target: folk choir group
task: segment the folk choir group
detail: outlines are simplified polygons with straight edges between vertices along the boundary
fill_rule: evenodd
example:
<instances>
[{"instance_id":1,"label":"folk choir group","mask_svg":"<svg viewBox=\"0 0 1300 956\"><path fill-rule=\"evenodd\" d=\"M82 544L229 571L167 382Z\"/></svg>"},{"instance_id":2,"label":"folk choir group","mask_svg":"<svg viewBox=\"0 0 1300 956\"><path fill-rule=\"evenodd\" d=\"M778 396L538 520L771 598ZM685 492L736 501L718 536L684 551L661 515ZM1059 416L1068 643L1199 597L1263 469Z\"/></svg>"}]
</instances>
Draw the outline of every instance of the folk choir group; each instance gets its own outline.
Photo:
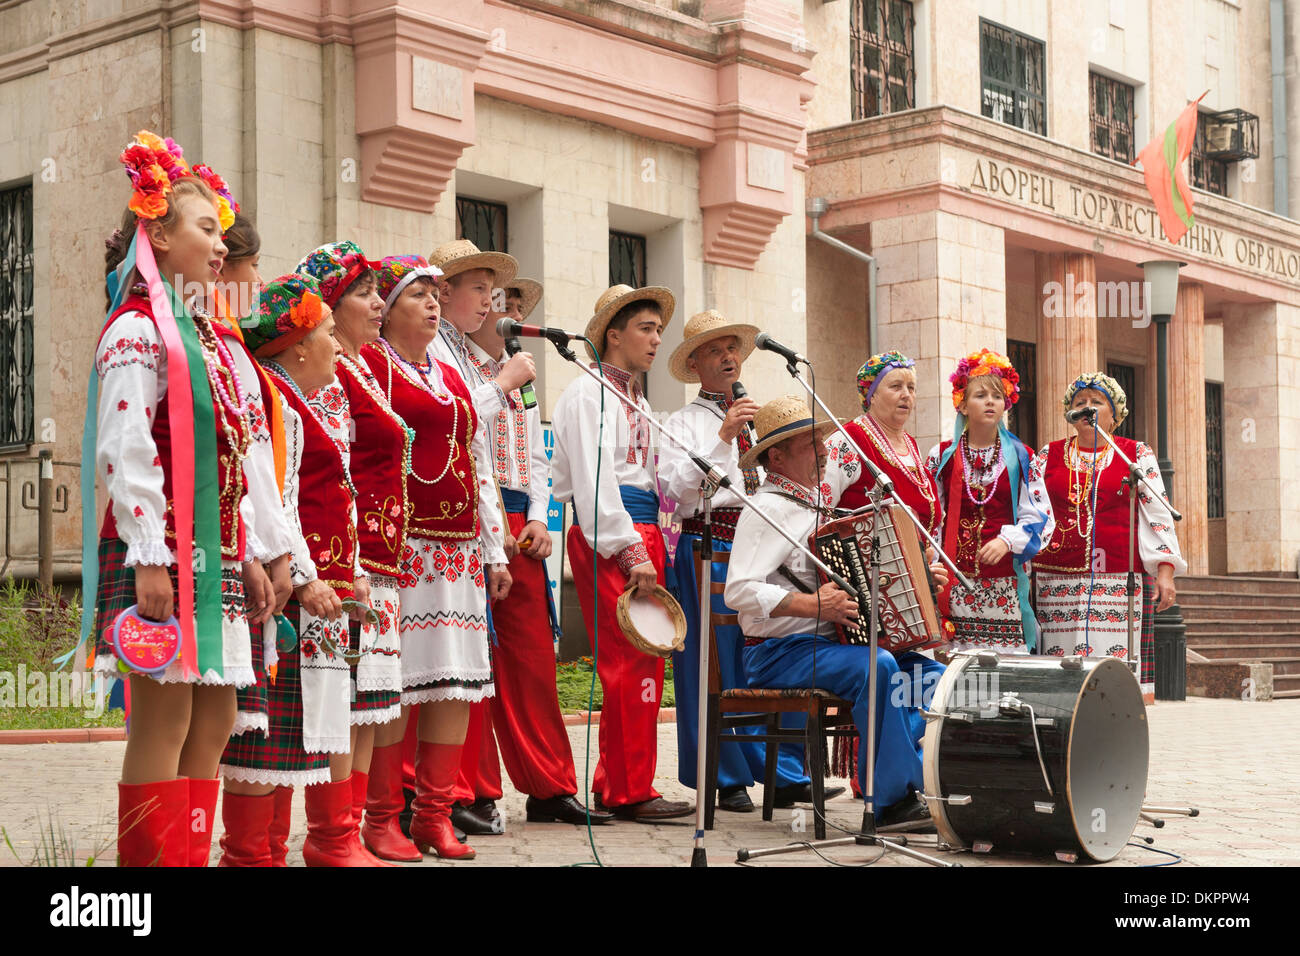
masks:
<instances>
[{"instance_id":1,"label":"folk choir group","mask_svg":"<svg viewBox=\"0 0 1300 956\"><path fill-rule=\"evenodd\" d=\"M518 277L514 258L460 241L372 261L353 241L331 242L304 255L293 273L264 282L258 272L260 238L213 169L188 163L176 143L143 131L121 156L134 190L121 226L106 243L110 309L95 350L99 406L92 413L98 474L111 499L99 533L93 667L119 674L113 625L132 604L147 622L180 618L182 652L161 672L130 674L131 725L119 788L119 855L122 865L207 866L220 795L221 866L285 866L294 790L306 801L305 863L320 866L389 866L391 861L474 857L465 837L503 833L501 764L527 800L527 820L598 824L689 816L693 805L664 799L653 786L665 663L630 644L615 613L620 594L668 585L685 611L688 645L674 657L680 783L695 788L698 600L693 544L701 536L701 475L683 447L653 438L642 380L655 361L676 301L669 289L616 286L599 295L585 333L594 369L639 410L605 396L598 380L579 374L553 407L554 459L547 461L538 407L522 394L537 370L527 351L508 356L495 319L528 317L543 295L540 283ZM1033 452L1005 427L1006 412L1019 399L1018 375L1006 358L986 348L961 360L951 378L955 433L924 456L905 427L917 401L914 362L896 351L870 356L857 376L862 412L846 430L976 586L968 591L931 564L952 647L1015 654L1125 655L1129 566L1144 583L1140 626L1149 639L1151 610L1174 602L1174 575L1185 571L1166 502L1140 493L1137 553L1129 553L1127 468L1082 418L1071 437ZM868 648L835 641L835 624L856 619L859 607L739 500L746 495L798 542L837 512L863 506L874 483L857 452L800 398L758 403L732 393L759 329L709 310L688 320L670 372L700 393L665 424L731 479L712 499L714 547L732 553L711 571L739 625L716 631L724 687L797 687L815 684L850 700L858 728L877 720L876 799L883 824L923 819L919 709L884 694L874 716L866 700ZM603 690L592 807L585 806L555 688L554 610L543 562L554 546L546 521L550 493L574 506L567 551ZM745 743L721 751L718 807L752 811L747 788L763 777L763 746ZM1087 372L1064 395L1065 410L1088 406L1108 433L1126 417L1125 394L1111 377ZM880 651L876 668L884 687L932 679L944 667L929 654ZM799 747L780 748L777 806L809 800L810 786ZM682 531L670 564L659 522L660 492L674 503ZM1161 490L1154 457L1143 443L1115 440ZM220 288L261 288L252 304Z\"/></svg>"}]
</instances>

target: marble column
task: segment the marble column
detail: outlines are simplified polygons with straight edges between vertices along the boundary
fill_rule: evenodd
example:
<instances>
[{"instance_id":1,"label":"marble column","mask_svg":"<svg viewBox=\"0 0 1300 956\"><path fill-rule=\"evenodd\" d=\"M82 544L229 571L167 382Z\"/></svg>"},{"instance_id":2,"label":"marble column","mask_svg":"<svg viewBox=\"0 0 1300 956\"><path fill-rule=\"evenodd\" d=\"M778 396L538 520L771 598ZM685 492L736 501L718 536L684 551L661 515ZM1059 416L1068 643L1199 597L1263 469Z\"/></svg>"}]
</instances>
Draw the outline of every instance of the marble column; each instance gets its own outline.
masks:
<instances>
[{"instance_id":1,"label":"marble column","mask_svg":"<svg viewBox=\"0 0 1300 956\"><path fill-rule=\"evenodd\" d=\"M1199 283L1180 282L1175 310L1168 331L1168 427L1169 455L1174 467L1172 500L1183 516L1176 529L1183 555L1189 566L1188 574L1201 575L1208 573L1207 474L1205 416L1204 309L1204 289ZM1155 324L1149 328L1150 342L1148 355L1155 356ZM1153 367L1149 377L1156 378ZM1154 446L1152 434L1148 440Z\"/></svg>"},{"instance_id":2,"label":"marble column","mask_svg":"<svg viewBox=\"0 0 1300 956\"><path fill-rule=\"evenodd\" d=\"M1062 418L1061 399L1066 389L1080 374L1100 369L1095 281L1095 261L1092 255L1084 253L1040 253L1035 254L1036 283L1039 293L1038 331L1036 348L1038 407L1038 439L1040 446L1068 436L1072 431Z\"/></svg>"}]
</instances>

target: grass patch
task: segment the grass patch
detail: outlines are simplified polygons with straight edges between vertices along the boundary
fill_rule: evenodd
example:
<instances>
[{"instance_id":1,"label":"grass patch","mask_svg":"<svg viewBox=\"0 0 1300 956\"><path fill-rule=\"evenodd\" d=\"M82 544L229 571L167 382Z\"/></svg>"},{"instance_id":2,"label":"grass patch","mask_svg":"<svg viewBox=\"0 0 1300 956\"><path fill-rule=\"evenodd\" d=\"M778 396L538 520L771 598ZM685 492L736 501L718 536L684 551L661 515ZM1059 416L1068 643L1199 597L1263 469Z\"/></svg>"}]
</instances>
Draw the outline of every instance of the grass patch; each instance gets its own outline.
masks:
<instances>
[{"instance_id":1,"label":"grass patch","mask_svg":"<svg viewBox=\"0 0 1300 956\"><path fill-rule=\"evenodd\" d=\"M588 710L594 664L593 657L582 657L576 661L556 663L556 678L557 692L562 712L569 713ZM665 676L661 707L675 707L672 660L665 660ZM595 682L594 698L589 709L598 711L602 709L603 689L598 677Z\"/></svg>"},{"instance_id":2,"label":"grass patch","mask_svg":"<svg viewBox=\"0 0 1300 956\"><path fill-rule=\"evenodd\" d=\"M75 706L49 706L50 703L73 703L58 699L60 682L65 696L69 689L70 670L58 670L55 658L73 648L79 635L81 609L78 601L70 601L57 592L41 592L36 586L8 578L0 583L0 729L55 729L123 726L124 716L121 711L106 711L98 716L87 716L94 708L94 700L77 700Z\"/></svg>"}]
</instances>

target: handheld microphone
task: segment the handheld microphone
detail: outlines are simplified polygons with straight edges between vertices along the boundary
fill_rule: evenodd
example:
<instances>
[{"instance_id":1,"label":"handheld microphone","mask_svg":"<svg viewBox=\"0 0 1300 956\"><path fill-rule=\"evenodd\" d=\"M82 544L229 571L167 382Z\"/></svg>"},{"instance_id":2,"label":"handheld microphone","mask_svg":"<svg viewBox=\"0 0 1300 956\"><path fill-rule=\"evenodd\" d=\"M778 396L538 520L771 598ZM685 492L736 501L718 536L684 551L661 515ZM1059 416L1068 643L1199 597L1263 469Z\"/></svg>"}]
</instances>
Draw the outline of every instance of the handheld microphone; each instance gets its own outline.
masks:
<instances>
[{"instance_id":1,"label":"handheld microphone","mask_svg":"<svg viewBox=\"0 0 1300 956\"><path fill-rule=\"evenodd\" d=\"M1091 406L1068 410L1065 415L1065 420L1070 423L1074 423L1084 418L1089 418L1095 428L1097 409Z\"/></svg>"},{"instance_id":2,"label":"handheld microphone","mask_svg":"<svg viewBox=\"0 0 1300 956\"><path fill-rule=\"evenodd\" d=\"M737 401L748 397L747 391L740 381L736 381L732 386L732 391L733 399ZM751 447L756 443L756 435L752 421L744 423L743 428L749 440Z\"/></svg>"},{"instance_id":3,"label":"handheld microphone","mask_svg":"<svg viewBox=\"0 0 1300 956\"><path fill-rule=\"evenodd\" d=\"M766 332L761 332L756 337L754 343L756 348L776 353L785 358L787 362L791 364L802 363L806 365L812 364L805 357L775 340Z\"/></svg>"},{"instance_id":4,"label":"handheld microphone","mask_svg":"<svg viewBox=\"0 0 1300 956\"><path fill-rule=\"evenodd\" d=\"M530 379L519 388L524 408L531 409L537 405L533 383ZM522 351L522 346L516 336L505 337L505 348L508 355L513 356Z\"/></svg>"},{"instance_id":5,"label":"handheld microphone","mask_svg":"<svg viewBox=\"0 0 1300 956\"><path fill-rule=\"evenodd\" d=\"M572 340L581 338L581 336L569 333L562 330L524 324L508 318L502 318L497 322L496 329L498 335L505 339L521 336L546 338L557 345L566 345Z\"/></svg>"}]
</instances>

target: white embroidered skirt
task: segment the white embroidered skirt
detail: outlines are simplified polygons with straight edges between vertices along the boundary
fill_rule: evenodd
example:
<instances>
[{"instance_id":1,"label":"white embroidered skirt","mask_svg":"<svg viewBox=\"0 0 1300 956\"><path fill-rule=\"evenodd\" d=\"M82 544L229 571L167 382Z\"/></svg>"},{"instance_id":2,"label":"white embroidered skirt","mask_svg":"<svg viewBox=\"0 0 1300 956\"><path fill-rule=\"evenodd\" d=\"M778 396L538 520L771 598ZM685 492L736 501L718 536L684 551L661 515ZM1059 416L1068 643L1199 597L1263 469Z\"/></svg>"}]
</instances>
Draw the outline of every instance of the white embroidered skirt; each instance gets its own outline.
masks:
<instances>
[{"instance_id":1,"label":"white embroidered skirt","mask_svg":"<svg viewBox=\"0 0 1300 956\"><path fill-rule=\"evenodd\" d=\"M1059 574L1040 570L1035 573L1038 601L1037 611L1043 643L1042 653L1057 656L1115 657L1128 660L1129 593L1126 573L1097 573L1090 578L1085 574ZM1133 660L1140 662L1142 630L1143 597L1140 589L1134 601L1133 644ZM1154 683L1142 686L1144 694L1154 690Z\"/></svg>"},{"instance_id":2,"label":"white embroidered skirt","mask_svg":"<svg viewBox=\"0 0 1300 956\"><path fill-rule=\"evenodd\" d=\"M969 591L958 582L953 583L950 602L951 613L950 619L954 626L952 641L954 651L970 651L993 650L1001 654L1019 655L1029 653L1024 637L1015 576L1000 578L971 578L976 589Z\"/></svg>"}]
</instances>

